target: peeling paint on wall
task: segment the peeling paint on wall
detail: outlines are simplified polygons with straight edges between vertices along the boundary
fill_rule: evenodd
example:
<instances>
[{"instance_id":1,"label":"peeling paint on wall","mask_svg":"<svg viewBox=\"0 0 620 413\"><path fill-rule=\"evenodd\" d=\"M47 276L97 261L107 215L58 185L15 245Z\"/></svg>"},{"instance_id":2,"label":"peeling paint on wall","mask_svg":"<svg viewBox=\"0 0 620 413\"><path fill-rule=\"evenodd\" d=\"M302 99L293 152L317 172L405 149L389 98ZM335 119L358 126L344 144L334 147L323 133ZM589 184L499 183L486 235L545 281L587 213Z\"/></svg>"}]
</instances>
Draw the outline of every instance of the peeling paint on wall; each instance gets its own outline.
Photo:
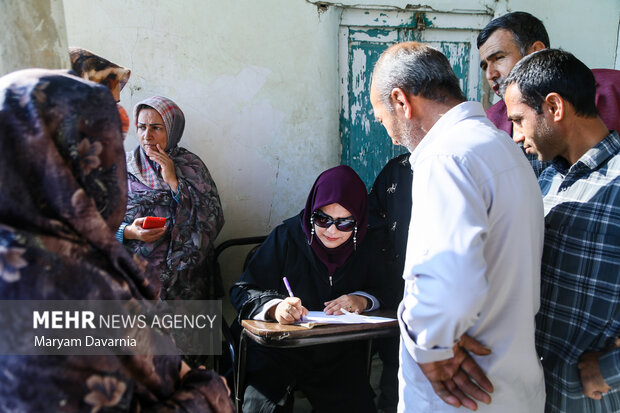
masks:
<instances>
[{"instance_id":1,"label":"peeling paint on wall","mask_svg":"<svg viewBox=\"0 0 620 413\"><path fill-rule=\"evenodd\" d=\"M345 65L341 65L341 78L343 83L341 117L342 163L349 165L358 173L369 189L380 171L388 160L399 154L407 152L406 148L394 146L383 127L375 120L369 97L369 91L373 68L381 53L388 47L397 42L413 40L424 42L441 51L447 56L460 82L461 87L470 99L476 99L478 95L477 87L479 79L477 61L473 69L471 64L472 44L474 38L472 30L458 26L463 25L462 18L450 20L450 15L443 15L440 23L437 14L430 16L423 12L401 13L356 11L342 20L350 25L341 29L341 41L345 41L347 45L341 45L341 53L346 53ZM476 17L468 24L475 27ZM462 37L466 29L471 34ZM470 87L473 81L476 90Z\"/></svg>"},{"instance_id":2,"label":"peeling paint on wall","mask_svg":"<svg viewBox=\"0 0 620 413\"><path fill-rule=\"evenodd\" d=\"M362 109L363 103L363 94L366 90L366 83L368 80L366 70L367 72L366 63L366 52L362 49L352 49L352 57L351 72L352 78L350 106L350 119L357 121L359 118L359 113Z\"/></svg>"}]
</instances>

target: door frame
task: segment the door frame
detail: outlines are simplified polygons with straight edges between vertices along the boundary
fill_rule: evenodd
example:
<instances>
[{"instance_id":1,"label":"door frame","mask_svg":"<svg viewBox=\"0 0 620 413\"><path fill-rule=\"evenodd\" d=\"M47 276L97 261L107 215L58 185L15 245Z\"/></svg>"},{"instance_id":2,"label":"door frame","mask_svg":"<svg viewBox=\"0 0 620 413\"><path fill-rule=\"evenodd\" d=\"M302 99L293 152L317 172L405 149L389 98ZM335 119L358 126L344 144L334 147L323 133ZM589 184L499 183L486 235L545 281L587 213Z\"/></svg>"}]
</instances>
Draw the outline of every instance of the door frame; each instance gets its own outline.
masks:
<instances>
[{"instance_id":1,"label":"door frame","mask_svg":"<svg viewBox=\"0 0 620 413\"><path fill-rule=\"evenodd\" d=\"M490 102L494 94L485 80L479 67L479 55L476 43L476 39L478 34L492 18L492 14L478 11L464 12L444 12L414 11L350 8L344 8L342 12L339 30L339 43L338 48L340 109L339 113L340 125L340 152L339 157L342 161L346 149L343 144L346 139L345 124L352 121L352 113L349 98L349 87L356 87L355 80L350 78L349 42L351 35L359 38L361 31L368 30L374 33L368 37L369 42L379 40L387 43L399 41L393 34L399 29L412 30L414 40L420 32L419 38L426 43L457 42L464 42L470 44L468 57L469 61L467 76L467 90L463 90L468 100L481 101L486 99Z\"/></svg>"}]
</instances>

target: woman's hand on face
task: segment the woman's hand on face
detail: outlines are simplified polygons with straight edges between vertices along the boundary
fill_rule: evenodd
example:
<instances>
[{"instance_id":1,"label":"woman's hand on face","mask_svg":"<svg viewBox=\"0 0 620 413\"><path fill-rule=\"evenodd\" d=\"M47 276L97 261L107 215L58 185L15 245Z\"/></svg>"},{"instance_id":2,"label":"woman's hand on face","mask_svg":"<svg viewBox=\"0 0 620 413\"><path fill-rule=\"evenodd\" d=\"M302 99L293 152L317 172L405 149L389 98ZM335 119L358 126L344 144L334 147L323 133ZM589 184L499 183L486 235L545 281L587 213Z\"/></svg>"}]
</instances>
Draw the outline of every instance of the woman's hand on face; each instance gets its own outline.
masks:
<instances>
[{"instance_id":1,"label":"woman's hand on face","mask_svg":"<svg viewBox=\"0 0 620 413\"><path fill-rule=\"evenodd\" d=\"M308 314L308 310L302 306L301 299L297 297L289 297L276 305L274 310L273 306L269 311L270 316L281 324L292 324L297 321L299 321L302 316L306 316Z\"/></svg>"},{"instance_id":2,"label":"woman's hand on face","mask_svg":"<svg viewBox=\"0 0 620 413\"><path fill-rule=\"evenodd\" d=\"M339 309L344 309L344 310L358 314L362 313L366 309L368 305L368 299L362 296L353 294L343 295L334 300L328 301L324 303L325 307L324 312L327 315L340 315L345 314Z\"/></svg>"},{"instance_id":3,"label":"woman's hand on face","mask_svg":"<svg viewBox=\"0 0 620 413\"><path fill-rule=\"evenodd\" d=\"M123 233L123 238L128 239L134 239L145 242L153 242L157 240L163 236L166 230L166 227L146 229L142 228L142 225L146 217L141 217L135 219L132 224L126 226Z\"/></svg>"},{"instance_id":4,"label":"woman's hand on face","mask_svg":"<svg viewBox=\"0 0 620 413\"><path fill-rule=\"evenodd\" d=\"M172 191L176 193L178 185L178 181L175 170L173 160L169 157L161 146L157 143L157 150L150 149L147 154L149 158L159 164L162 168L161 173L164 180L170 187Z\"/></svg>"}]
</instances>

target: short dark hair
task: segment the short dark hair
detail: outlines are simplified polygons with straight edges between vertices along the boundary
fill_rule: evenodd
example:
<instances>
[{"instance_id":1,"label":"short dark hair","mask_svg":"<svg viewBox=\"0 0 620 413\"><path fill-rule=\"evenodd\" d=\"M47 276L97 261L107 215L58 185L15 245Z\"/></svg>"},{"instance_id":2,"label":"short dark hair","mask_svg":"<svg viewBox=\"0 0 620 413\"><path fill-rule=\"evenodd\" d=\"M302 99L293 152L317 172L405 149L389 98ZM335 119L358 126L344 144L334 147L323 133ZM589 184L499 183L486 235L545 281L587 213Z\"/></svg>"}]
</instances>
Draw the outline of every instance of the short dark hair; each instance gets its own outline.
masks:
<instances>
[{"instance_id":1,"label":"short dark hair","mask_svg":"<svg viewBox=\"0 0 620 413\"><path fill-rule=\"evenodd\" d=\"M537 41L541 41L546 47L550 47L550 43L548 34L541 20L526 12L513 12L504 15L492 20L482 29L477 38L477 44L478 50L482 46L495 31L499 29L504 29L512 32L515 43L523 56L527 55L528 49Z\"/></svg>"},{"instance_id":2,"label":"short dark hair","mask_svg":"<svg viewBox=\"0 0 620 413\"><path fill-rule=\"evenodd\" d=\"M406 42L393 45L382 53L373 70L372 83L380 98L389 110L391 108L390 99L391 91L395 88L400 88L411 95L419 95L427 99L443 102L449 97L464 102L465 97L460 87L459 81L445 55L432 47L416 42Z\"/></svg>"},{"instance_id":3,"label":"short dark hair","mask_svg":"<svg viewBox=\"0 0 620 413\"><path fill-rule=\"evenodd\" d=\"M502 95L510 84L515 84L521 92L523 102L535 110L538 114L542 113L542 104L548 94L553 92L557 93L574 107L576 114L585 117L593 117L598 115L595 103L596 84L595 79L590 69L582 62L570 53L559 49L544 49L527 56L519 61L512 70L501 87Z\"/></svg>"}]
</instances>

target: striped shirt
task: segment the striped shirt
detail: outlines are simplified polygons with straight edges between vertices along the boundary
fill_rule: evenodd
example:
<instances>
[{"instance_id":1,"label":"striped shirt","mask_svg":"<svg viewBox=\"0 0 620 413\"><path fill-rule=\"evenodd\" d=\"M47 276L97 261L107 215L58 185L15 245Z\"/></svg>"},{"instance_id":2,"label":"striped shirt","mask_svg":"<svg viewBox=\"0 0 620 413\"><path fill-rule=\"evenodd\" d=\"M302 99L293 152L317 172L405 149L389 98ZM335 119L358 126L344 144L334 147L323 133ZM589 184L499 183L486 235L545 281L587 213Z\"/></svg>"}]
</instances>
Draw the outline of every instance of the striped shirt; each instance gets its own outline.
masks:
<instances>
[{"instance_id":1,"label":"striped shirt","mask_svg":"<svg viewBox=\"0 0 620 413\"><path fill-rule=\"evenodd\" d=\"M620 412L620 348L611 348L615 339L620 336L620 138L617 132L612 132L594 147L589 150L572 166L558 157L541 175L539 181L543 195L545 212L545 241L542 262L541 308L537 317L536 345L544 367L547 397L546 412ZM603 377L612 390L599 401L584 397L577 363L585 351L607 351L598 361Z\"/></svg>"}]
</instances>

